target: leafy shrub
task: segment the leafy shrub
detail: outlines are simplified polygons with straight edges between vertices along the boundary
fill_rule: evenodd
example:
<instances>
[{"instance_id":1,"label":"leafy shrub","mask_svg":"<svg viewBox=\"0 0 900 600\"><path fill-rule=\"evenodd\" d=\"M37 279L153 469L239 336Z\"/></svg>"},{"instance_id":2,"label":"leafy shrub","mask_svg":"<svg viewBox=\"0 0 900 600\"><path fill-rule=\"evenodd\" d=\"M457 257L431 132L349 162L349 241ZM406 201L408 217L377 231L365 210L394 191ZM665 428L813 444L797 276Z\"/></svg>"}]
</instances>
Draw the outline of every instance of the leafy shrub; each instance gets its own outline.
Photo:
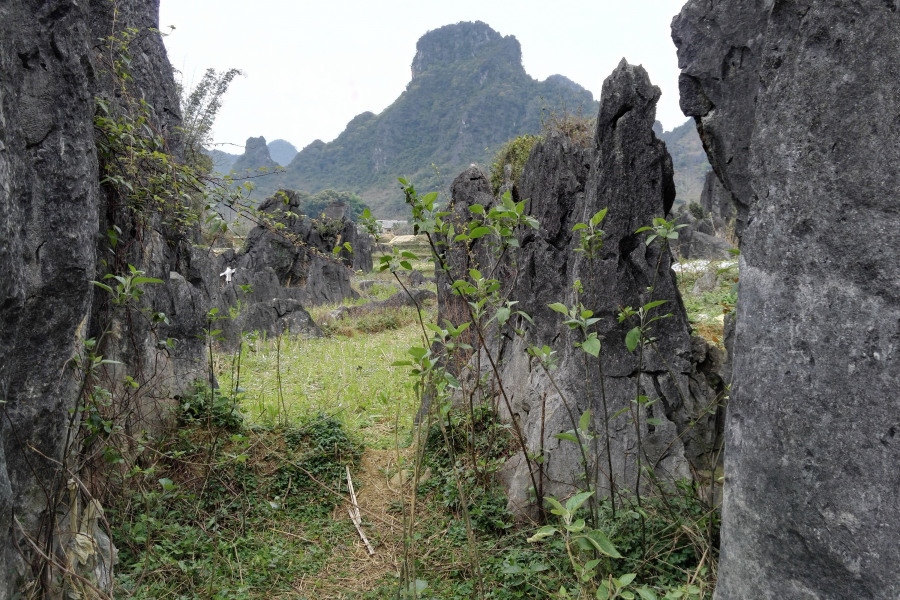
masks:
<instances>
[{"instance_id":1,"label":"leafy shrub","mask_svg":"<svg viewBox=\"0 0 900 600\"><path fill-rule=\"evenodd\" d=\"M583 116L580 108L574 113L569 112L564 106L560 112L551 111L542 117L543 134L544 138L552 132L558 132L567 138L572 142L585 148L592 147L596 126L596 119Z\"/></svg>"},{"instance_id":2,"label":"leafy shrub","mask_svg":"<svg viewBox=\"0 0 900 600\"><path fill-rule=\"evenodd\" d=\"M316 219L313 220L313 225L323 240L335 240L344 228L344 221L337 219L330 219L323 215Z\"/></svg>"},{"instance_id":3,"label":"leafy shrub","mask_svg":"<svg viewBox=\"0 0 900 600\"><path fill-rule=\"evenodd\" d=\"M319 414L308 425L290 429L285 432L284 437L288 450L287 455L289 459L280 466L275 476L275 489L284 494L289 491L288 485L296 492L288 501L296 504L295 508L316 514L327 514L343 499L330 493L318 482L332 485L345 479L345 465L358 463L363 451L363 446L348 435L341 422L331 417Z\"/></svg>"},{"instance_id":4,"label":"leafy shrub","mask_svg":"<svg viewBox=\"0 0 900 600\"><path fill-rule=\"evenodd\" d=\"M531 150L537 142L541 140L541 136L530 135L526 134L518 137L506 143L495 156L490 168L490 179L494 195L498 194L504 180L504 169L507 164L511 165L512 169L511 179L513 184L517 183Z\"/></svg>"},{"instance_id":5,"label":"leafy shrub","mask_svg":"<svg viewBox=\"0 0 900 600\"><path fill-rule=\"evenodd\" d=\"M237 431L242 429L244 418L240 410L237 398L225 394L219 389L210 389L205 383L198 381L195 385L195 390L193 394L183 399L179 408L178 421L183 424L196 423L208 423L215 427L222 428L232 431Z\"/></svg>"},{"instance_id":6,"label":"leafy shrub","mask_svg":"<svg viewBox=\"0 0 900 600\"><path fill-rule=\"evenodd\" d=\"M695 202L689 202L688 209L691 213L696 219L700 220L704 219L706 215L704 209L699 203Z\"/></svg>"}]
</instances>

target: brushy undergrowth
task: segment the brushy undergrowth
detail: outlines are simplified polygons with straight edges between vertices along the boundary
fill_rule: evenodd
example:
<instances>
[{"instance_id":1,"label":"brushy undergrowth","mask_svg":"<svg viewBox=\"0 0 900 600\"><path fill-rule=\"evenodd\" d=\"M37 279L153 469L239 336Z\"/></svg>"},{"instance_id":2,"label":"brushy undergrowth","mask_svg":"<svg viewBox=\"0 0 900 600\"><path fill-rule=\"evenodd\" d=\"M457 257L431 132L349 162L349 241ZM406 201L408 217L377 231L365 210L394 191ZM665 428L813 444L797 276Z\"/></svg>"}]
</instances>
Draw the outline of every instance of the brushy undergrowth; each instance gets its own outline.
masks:
<instances>
[{"instance_id":1,"label":"brushy undergrowth","mask_svg":"<svg viewBox=\"0 0 900 600\"><path fill-rule=\"evenodd\" d=\"M338 420L321 415L286 426L245 428L236 433L208 429L193 422L160 446L156 462L144 472L145 483L107 511L109 521L116 524L114 541L119 549L118 585L132 598L197 598L232 599L271 598L291 593L297 578L317 573L330 554L330 549L345 544L353 527L347 521L334 521L329 514L343 500L345 467L357 465L364 446Z\"/></svg>"},{"instance_id":2,"label":"brushy undergrowth","mask_svg":"<svg viewBox=\"0 0 900 600\"><path fill-rule=\"evenodd\" d=\"M490 167L490 181L495 195L499 193L500 189L504 182L505 175L504 170L506 165L511 165L511 183L517 184L528 157L534 145L543 139L541 136L526 134L509 141L497 152Z\"/></svg>"},{"instance_id":3,"label":"brushy undergrowth","mask_svg":"<svg viewBox=\"0 0 900 600\"><path fill-rule=\"evenodd\" d=\"M688 317L696 333L717 344L723 341L723 331L724 315L734 311L737 300L738 269L736 261L719 261L692 260L675 263L677 281ZM693 288L698 279L711 270L716 276L716 284L712 290L694 294Z\"/></svg>"}]
</instances>

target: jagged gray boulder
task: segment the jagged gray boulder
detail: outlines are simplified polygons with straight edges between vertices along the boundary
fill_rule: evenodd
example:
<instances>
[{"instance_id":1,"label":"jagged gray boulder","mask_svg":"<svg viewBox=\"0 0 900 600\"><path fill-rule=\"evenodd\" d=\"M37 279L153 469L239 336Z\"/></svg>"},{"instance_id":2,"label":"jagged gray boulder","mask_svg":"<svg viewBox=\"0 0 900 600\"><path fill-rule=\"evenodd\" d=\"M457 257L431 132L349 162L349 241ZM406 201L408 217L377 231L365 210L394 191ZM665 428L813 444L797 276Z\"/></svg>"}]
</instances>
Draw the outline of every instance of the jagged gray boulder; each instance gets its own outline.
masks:
<instances>
[{"instance_id":1,"label":"jagged gray boulder","mask_svg":"<svg viewBox=\"0 0 900 600\"><path fill-rule=\"evenodd\" d=\"M721 221L726 226L730 225L732 220L736 219L737 215L737 209L732 194L723 186L715 172L711 170L706 173L700 199L700 204L706 213L712 216L714 220Z\"/></svg>"},{"instance_id":2,"label":"jagged gray boulder","mask_svg":"<svg viewBox=\"0 0 900 600\"><path fill-rule=\"evenodd\" d=\"M734 347L733 380L727 428L722 544L716 600L787 598L892 600L900 596L900 501L900 431L896 390L899 380L900 299L897 284L900 277L894 232L900 227L900 145L900 7L895 1L827 2L689 1L672 25L681 68L681 104L686 114L694 117L717 175L738 203L742 252L736 326L725 338Z\"/></svg>"},{"instance_id":3,"label":"jagged gray boulder","mask_svg":"<svg viewBox=\"0 0 900 600\"><path fill-rule=\"evenodd\" d=\"M96 57L97 43L132 27L138 32L131 41L131 92L147 101L156 129L169 137L179 123L178 99L171 70L158 32L158 2L113 4L100 1L54 4L27 0L5 5L0 25L0 233L0 384L3 416L0 420L0 600L17 596L42 563L28 538L61 557L63 549L52 535L38 538L37 531L55 531L66 513L66 495L60 493L69 476L57 466L66 456L71 413L79 401L79 385L71 365L89 337L97 337L100 319L106 316L106 294L89 282L104 275L96 256L99 248L110 261L106 231L114 217L101 188L94 122L97 98L118 102L106 65ZM188 342L179 349L181 360L147 370L161 350L149 343L148 326L124 327L125 317L114 317L110 323L114 334L106 338L103 357L126 356L128 369L150 397L162 388L176 394L183 374L191 368L195 346ZM144 229L146 237L120 258L140 268L173 263L179 242L157 244L164 227ZM60 594L58 571L43 579L45 595ZM138 398L133 423L135 433L144 427L142 398ZM148 303L167 293L164 286L147 286ZM122 245L134 239L132 222L122 229ZM173 152L180 152L177 138L171 139Z\"/></svg>"},{"instance_id":4,"label":"jagged gray boulder","mask_svg":"<svg viewBox=\"0 0 900 600\"><path fill-rule=\"evenodd\" d=\"M528 345L550 345L561 357L555 377L576 416L590 407L602 432L607 414L611 417L634 400L638 358L625 347L624 337L630 325L617 323L620 306L640 306L652 299L646 288L656 283L652 297L669 301L664 310L674 314L653 328L660 354L646 356L640 376L642 392L662 399L641 413L643 448L661 480L670 481L690 476L692 468L707 472L716 467L715 451L719 448L721 428L714 415L704 411L715 406L722 382L709 379L695 366L690 330L671 267L671 253L655 245L648 248L636 230L668 212L675 197L671 161L663 143L652 132L659 89L651 85L645 69L623 61L604 83L594 147L586 149L555 132L534 147L520 178L518 195L529 200L526 211L540 222L540 230L523 230L520 250L495 269L511 299L536 321L524 342L515 335L503 336L494 349L511 406L497 400L506 418L518 421L531 453L545 452L543 494L568 495L580 484L581 457L575 445L552 436L573 428L566 405L538 364L526 352ZM586 377L582 351L573 345L580 340L547 305L556 302L575 304L574 281L581 280L585 291L577 298L603 319L596 325L605 345L602 357L607 408L603 404L599 378L593 370ZM636 489L636 430L622 416L611 420L611 459L603 447L592 459L601 469L600 488L608 492L608 464L612 462L612 478L618 487ZM475 166L458 175L452 186L451 220L471 219L471 204L494 204L487 176ZM571 227L608 207L603 248L599 257L591 262L575 251L579 239ZM521 452L509 460L502 474L513 510L526 511L532 480ZM481 239L468 249L453 244L443 255L458 278L470 267L491 265L490 253ZM458 297L449 294L449 278L439 273L439 320L468 320ZM650 490L646 478L640 487L645 494ZM660 418L657 425L648 425L646 418Z\"/></svg>"},{"instance_id":5,"label":"jagged gray boulder","mask_svg":"<svg viewBox=\"0 0 900 600\"><path fill-rule=\"evenodd\" d=\"M367 233L359 231L359 227L352 221L349 203L336 201L328 205L318 218L320 220L324 219L326 223L334 223L336 228L341 228L334 238L323 238L323 241L342 246L346 243L350 243L351 249L342 249L338 255L343 263L355 271L361 271L365 273L371 272L373 268L372 256L374 239Z\"/></svg>"}]
</instances>

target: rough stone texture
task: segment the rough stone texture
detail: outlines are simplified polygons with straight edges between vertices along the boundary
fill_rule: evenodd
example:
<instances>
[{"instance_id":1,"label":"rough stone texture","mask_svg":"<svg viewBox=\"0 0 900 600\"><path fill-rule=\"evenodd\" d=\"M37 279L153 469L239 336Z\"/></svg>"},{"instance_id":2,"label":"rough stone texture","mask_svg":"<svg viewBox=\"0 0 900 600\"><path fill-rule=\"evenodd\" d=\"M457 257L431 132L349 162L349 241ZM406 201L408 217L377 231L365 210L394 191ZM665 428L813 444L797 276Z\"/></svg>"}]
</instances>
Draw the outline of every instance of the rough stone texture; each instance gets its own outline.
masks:
<instances>
[{"instance_id":1,"label":"rough stone texture","mask_svg":"<svg viewBox=\"0 0 900 600\"><path fill-rule=\"evenodd\" d=\"M243 248L236 252L226 252L223 256L225 265L235 268L242 277L252 278L251 274L271 271L278 285L290 290L291 297L309 305L334 302L357 297L350 284L352 257L333 258L332 252L340 236L343 241L356 241L356 226L343 218L315 220L305 216L289 216L285 213L300 214L299 199L296 193L290 190L283 191L261 204L259 209L271 223L279 223L285 225L281 229L260 225L251 230L247 237ZM271 295L271 291L265 291L264 297ZM242 285L246 282L234 280Z\"/></svg>"},{"instance_id":2,"label":"rough stone texture","mask_svg":"<svg viewBox=\"0 0 900 600\"><path fill-rule=\"evenodd\" d=\"M737 201L743 219L740 291L734 337L733 383L727 426L726 477L718 600L756 598L853 599L894 599L900 596L900 468L900 421L896 390L900 375L900 302L894 233L900 226L900 145L900 6L894 1L865 0L861 2L690 0L672 24L682 70L682 108L695 118L718 176Z\"/></svg>"},{"instance_id":3,"label":"rough stone texture","mask_svg":"<svg viewBox=\"0 0 900 600\"><path fill-rule=\"evenodd\" d=\"M372 251L374 239L367 233L360 233L358 226L352 220L349 205L345 202L336 201L327 206L322 214L326 220L342 222L342 227L338 236L334 240L335 246L350 243L352 250L348 251L344 249L338 255L343 263L355 271L371 272L373 268Z\"/></svg>"},{"instance_id":4,"label":"rough stone texture","mask_svg":"<svg viewBox=\"0 0 900 600\"><path fill-rule=\"evenodd\" d=\"M715 219L720 220L727 224L733 219L737 218L737 209L734 202L732 194L722 185L714 171L707 171L700 199L700 204L706 213L710 215Z\"/></svg>"},{"instance_id":5,"label":"rough stone texture","mask_svg":"<svg viewBox=\"0 0 900 600\"><path fill-rule=\"evenodd\" d=\"M687 226L678 230L679 238L673 242L672 248L676 255L685 260L699 259L706 260L723 260L735 257L728 251L734 248L730 242L724 239L728 230L724 222L709 216L698 220L689 212L684 212L676 221L678 225L685 225Z\"/></svg>"},{"instance_id":6,"label":"rough stone texture","mask_svg":"<svg viewBox=\"0 0 900 600\"><path fill-rule=\"evenodd\" d=\"M103 212L104 197L100 189L94 139L95 96L115 98L104 63L95 53L97 41L113 35L112 3L95 0L81 3L25 1L0 5L0 228L0 334L0 397L3 401L0 434L0 600L15 596L23 580L32 576L29 565L35 557L24 535L44 540L56 506L47 496L60 490L65 478L54 465L63 458L71 409L77 404L78 386L68 367L85 339L96 335L103 296L89 281L98 278L97 249L104 245L98 234L111 217ZM157 27L158 2L119 3L118 26L140 30L131 43L133 91L152 106L156 128L166 134L178 123L177 102L172 75L159 35L148 30ZM138 266L151 262L158 232L153 231L128 257ZM143 339L132 349L129 372L141 379L139 362L158 349L146 350ZM117 343L110 341L108 359L117 353ZM111 336L122 348L131 340ZM13 513L21 526L12 524Z\"/></svg>"},{"instance_id":7,"label":"rough stone texture","mask_svg":"<svg viewBox=\"0 0 900 600\"><path fill-rule=\"evenodd\" d=\"M655 281L654 299L669 300L664 310L674 315L653 325L658 346L668 366L651 350L645 358L641 378L642 394L662 399L641 414L644 448L660 479L670 481L714 468L705 461L719 446L720 425L714 416L701 416L703 410L716 400L716 391L696 368L687 319L676 286L669 252L644 245L645 236L634 231L669 212L674 196L671 159L652 131L659 92L642 68L622 62L604 83L594 148L582 148L556 132L534 147L520 179L518 195L529 200L527 211L540 222L540 229L521 232L521 250L495 270L519 308L533 316L537 326L529 329L528 344L552 346L560 355L560 366L555 376L577 415L591 407L599 430L604 430L604 413L599 382L593 370L586 382L582 351L573 345L580 340L547 305L556 301L574 305L573 281L580 279L586 289L579 299L603 320L596 327L605 344L602 359L609 416L628 406L636 393L637 355L627 352L623 338L630 327L617 321L619 306L640 306L651 300L646 291ZM496 349L513 415L500 404L507 416L519 421L531 452L546 451L544 494L571 494L582 470L576 445L551 437L573 427L564 404L537 363L526 354L526 344L511 334ZM628 418L621 416L611 422L613 476L620 487L635 488L636 433ZM494 204L486 174L474 166L457 177L452 186L451 220L469 219L471 204ZM578 241L571 231L576 222L584 222L605 206L610 210L602 228L606 231L601 256L591 262L575 251ZM513 509L524 510L531 481L521 453L510 460L502 473ZM481 239L468 251L454 244L444 254L454 273L492 263ZM460 321L459 299L449 295L445 275L438 275L439 318ZM603 474L609 470L605 447L595 457ZM661 425L647 426L647 417L661 418ZM697 425L678 440L693 419ZM650 491L645 478L641 489Z\"/></svg>"},{"instance_id":8,"label":"rough stone texture","mask_svg":"<svg viewBox=\"0 0 900 600\"><path fill-rule=\"evenodd\" d=\"M726 190L719 180L714 171L707 171L700 200L705 216L699 220L689 211L684 212L678 219L678 224L688 225L679 230L679 238L673 245L673 249L682 259L720 260L733 257L728 251L734 248L733 244L738 225L737 219L738 215L737 209L731 193Z\"/></svg>"},{"instance_id":9,"label":"rough stone texture","mask_svg":"<svg viewBox=\"0 0 900 600\"><path fill-rule=\"evenodd\" d=\"M227 321L233 339L240 328L318 332L300 302L329 295L323 289L343 291L344 266L331 276L321 264L315 274L340 281L303 291L284 288L272 268L248 277L256 292L248 298L234 286L219 285L225 261L193 246L195 232L172 229L157 214L140 224L110 188L101 188L94 136L95 96L114 104L122 102L121 89L111 80L101 42L129 27L138 31L130 42L130 96L144 99L151 107L150 118L176 156L180 155L178 99L170 66L158 31L158 1L110 3L106 0L41 2L27 1L0 4L0 274L0 457L0 600L16 597L22 584L33 577L39 563L25 535L43 544L68 517L66 478L55 466L67 453L70 412L78 403L79 387L71 367L73 357L83 350L83 341L109 329L100 353L123 364L108 366L99 383L129 403L128 431L157 430L166 422L172 401L189 390L194 381L206 379L202 335L208 309L218 307L225 316L242 301L245 307L235 321ZM111 310L108 294L90 283L111 271L124 272L130 264L166 284L148 284L137 308ZM138 307L166 313L171 323L152 325ZM139 392L118 394L126 374L139 382ZM114 255L105 232L116 224L122 233ZM51 552L61 552L67 541L56 539ZM166 339L178 340L174 349L165 345ZM92 472L80 473L89 486ZM53 597L60 589L45 590Z\"/></svg>"},{"instance_id":10,"label":"rough stone texture","mask_svg":"<svg viewBox=\"0 0 900 600\"><path fill-rule=\"evenodd\" d=\"M28 442L52 459L60 459L70 410L78 392L65 367L86 333L93 291L87 281L93 277L99 185L93 139L93 99L92 38L86 6L65 2L55 5L33 1L0 4L0 274L0 400L0 440L0 599L5 600L14 594L17 575L25 568L10 540L14 532L13 513L27 530L34 532L47 503L38 483L54 480L58 475L53 463L23 449Z\"/></svg>"}]
</instances>

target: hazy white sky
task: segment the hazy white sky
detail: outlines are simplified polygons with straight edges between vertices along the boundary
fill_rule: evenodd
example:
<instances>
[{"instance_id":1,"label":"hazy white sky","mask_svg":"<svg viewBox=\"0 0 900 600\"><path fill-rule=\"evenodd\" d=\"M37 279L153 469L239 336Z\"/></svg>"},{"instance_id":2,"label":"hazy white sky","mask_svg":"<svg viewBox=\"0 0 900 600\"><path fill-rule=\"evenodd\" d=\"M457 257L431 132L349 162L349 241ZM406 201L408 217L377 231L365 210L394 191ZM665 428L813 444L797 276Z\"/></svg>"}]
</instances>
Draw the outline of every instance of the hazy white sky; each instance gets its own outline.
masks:
<instances>
[{"instance_id":1,"label":"hazy white sky","mask_svg":"<svg viewBox=\"0 0 900 600\"><path fill-rule=\"evenodd\" d=\"M247 137L263 135L270 141L282 137L301 149L315 139L333 140L354 116L365 111L380 112L398 97L410 80L410 67L417 41L426 31L456 22L481 20L504 35L513 35L521 42L525 71L538 80L559 72L590 90L599 98L603 80L623 57L646 68L653 82L663 90L657 114L667 130L686 121L678 107L677 60L668 25L686 0L542 0L453 0L432 3L421 0L250 0L161 0L161 29L177 28L165 39L171 61L189 83L199 80L206 68L241 68L247 76L234 81L215 127L215 141L242 145ZM239 153L241 148L220 146L222 150Z\"/></svg>"}]
</instances>

